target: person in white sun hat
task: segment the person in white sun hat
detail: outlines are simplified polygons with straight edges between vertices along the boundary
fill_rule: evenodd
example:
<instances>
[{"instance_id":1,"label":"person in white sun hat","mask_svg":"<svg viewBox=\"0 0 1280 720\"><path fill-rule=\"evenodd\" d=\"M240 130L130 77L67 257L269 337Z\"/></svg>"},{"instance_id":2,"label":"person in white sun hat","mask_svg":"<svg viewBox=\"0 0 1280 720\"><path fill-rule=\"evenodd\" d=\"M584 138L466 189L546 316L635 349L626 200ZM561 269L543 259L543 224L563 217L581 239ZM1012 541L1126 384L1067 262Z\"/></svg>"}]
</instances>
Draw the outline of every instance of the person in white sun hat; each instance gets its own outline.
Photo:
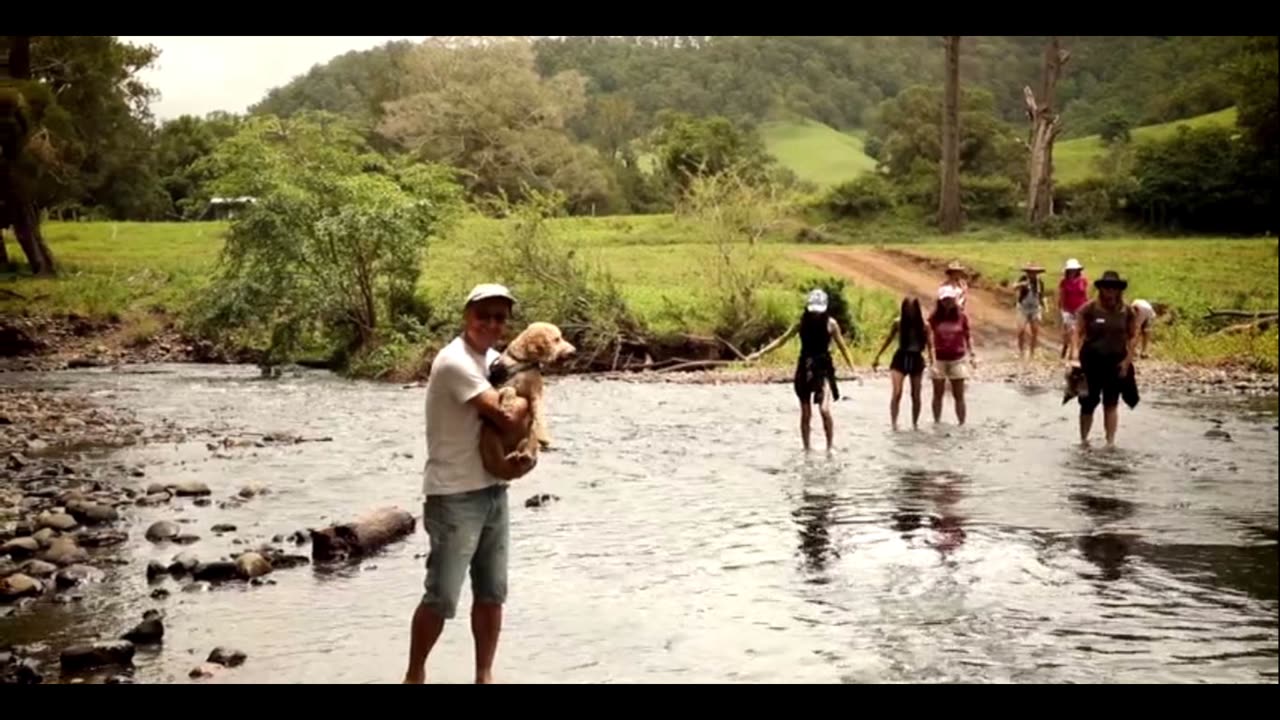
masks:
<instances>
[{"instance_id":1,"label":"person in white sun hat","mask_svg":"<svg viewBox=\"0 0 1280 720\"><path fill-rule=\"evenodd\" d=\"M1062 346L1060 356L1064 359L1074 359L1069 357L1076 321L1076 314L1088 301L1088 281L1083 272L1084 268L1076 258L1069 258L1063 268L1063 276L1058 285L1058 308L1060 313L1062 330Z\"/></svg>"},{"instance_id":2,"label":"person in white sun hat","mask_svg":"<svg viewBox=\"0 0 1280 720\"><path fill-rule=\"evenodd\" d=\"M794 335L799 334L801 345L793 382L795 392L801 404L801 436L804 449L808 451L810 447L812 404L818 404L823 424L828 451L832 450L834 430L830 401L840 399L835 379L835 370L830 351L830 343L834 340L849 368L854 368L838 322L830 313L828 294L820 289L814 289L808 294L805 310L801 317L785 334L750 356L747 360L755 360L785 344ZM827 384L831 389L830 396L825 392Z\"/></svg>"}]
</instances>

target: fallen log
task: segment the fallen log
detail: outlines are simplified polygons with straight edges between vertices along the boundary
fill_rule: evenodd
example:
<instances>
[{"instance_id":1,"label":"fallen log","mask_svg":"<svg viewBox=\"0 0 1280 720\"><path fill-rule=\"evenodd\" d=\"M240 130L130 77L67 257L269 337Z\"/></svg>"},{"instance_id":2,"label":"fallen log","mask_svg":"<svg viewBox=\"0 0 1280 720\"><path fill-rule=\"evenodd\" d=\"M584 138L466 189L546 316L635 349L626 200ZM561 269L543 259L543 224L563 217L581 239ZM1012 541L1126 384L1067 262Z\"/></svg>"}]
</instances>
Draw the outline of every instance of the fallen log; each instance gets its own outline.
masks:
<instances>
[{"instance_id":1,"label":"fallen log","mask_svg":"<svg viewBox=\"0 0 1280 720\"><path fill-rule=\"evenodd\" d=\"M313 561L324 562L359 557L373 553L390 543L412 532L415 527L415 518L408 512L392 506L376 510L349 523L338 524L319 530L310 530Z\"/></svg>"},{"instance_id":2,"label":"fallen log","mask_svg":"<svg viewBox=\"0 0 1280 720\"><path fill-rule=\"evenodd\" d=\"M1268 330L1272 324L1277 322L1277 316L1268 316L1249 322L1228 326L1214 333L1215 335L1234 334L1245 332L1262 332Z\"/></svg>"},{"instance_id":3,"label":"fallen log","mask_svg":"<svg viewBox=\"0 0 1280 720\"><path fill-rule=\"evenodd\" d=\"M1211 310L1204 317L1205 320L1223 317L1257 318L1274 317L1280 315L1280 311L1276 310L1249 311L1243 310Z\"/></svg>"}]
</instances>

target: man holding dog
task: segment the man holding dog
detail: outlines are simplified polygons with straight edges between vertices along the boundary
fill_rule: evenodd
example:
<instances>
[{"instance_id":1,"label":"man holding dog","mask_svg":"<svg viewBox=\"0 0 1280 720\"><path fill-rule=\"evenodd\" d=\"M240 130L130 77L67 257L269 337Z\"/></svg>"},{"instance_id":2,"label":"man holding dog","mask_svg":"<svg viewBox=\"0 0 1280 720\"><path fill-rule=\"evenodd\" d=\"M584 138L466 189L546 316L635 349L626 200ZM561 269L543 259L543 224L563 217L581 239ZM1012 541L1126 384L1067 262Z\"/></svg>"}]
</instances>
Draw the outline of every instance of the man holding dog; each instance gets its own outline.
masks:
<instances>
[{"instance_id":1,"label":"man holding dog","mask_svg":"<svg viewBox=\"0 0 1280 720\"><path fill-rule=\"evenodd\" d=\"M487 284L476 286L465 301L463 333L438 353L433 361L427 386L426 409L427 457L424 476L424 526L431 542L426 567L425 592L413 616L409 663L404 682L417 685L425 681L425 663L447 620L454 617L465 575L469 572L472 580L471 626L475 644L475 682L492 683L492 667L497 648L507 590L509 518L506 482L486 472L479 449L482 423L489 420L505 432L518 430L527 421L528 404L519 398L505 413L488 378L490 365L499 357L493 347L501 340L516 300L502 285Z\"/></svg>"}]
</instances>

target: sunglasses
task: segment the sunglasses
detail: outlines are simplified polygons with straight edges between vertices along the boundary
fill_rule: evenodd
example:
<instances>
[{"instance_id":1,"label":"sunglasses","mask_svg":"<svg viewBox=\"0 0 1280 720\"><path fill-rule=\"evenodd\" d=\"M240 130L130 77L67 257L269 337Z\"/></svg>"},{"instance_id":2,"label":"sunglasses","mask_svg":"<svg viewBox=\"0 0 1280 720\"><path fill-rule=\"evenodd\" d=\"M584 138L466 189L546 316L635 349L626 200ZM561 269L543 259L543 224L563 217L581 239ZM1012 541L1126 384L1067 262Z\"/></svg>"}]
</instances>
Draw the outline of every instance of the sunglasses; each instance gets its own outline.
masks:
<instances>
[{"instance_id":1,"label":"sunglasses","mask_svg":"<svg viewBox=\"0 0 1280 720\"><path fill-rule=\"evenodd\" d=\"M509 317L508 313L501 311L483 311L477 310L474 314L477 320L484 322L492 322L498 324L505 324Z\"/></svg>"}]
</instances>

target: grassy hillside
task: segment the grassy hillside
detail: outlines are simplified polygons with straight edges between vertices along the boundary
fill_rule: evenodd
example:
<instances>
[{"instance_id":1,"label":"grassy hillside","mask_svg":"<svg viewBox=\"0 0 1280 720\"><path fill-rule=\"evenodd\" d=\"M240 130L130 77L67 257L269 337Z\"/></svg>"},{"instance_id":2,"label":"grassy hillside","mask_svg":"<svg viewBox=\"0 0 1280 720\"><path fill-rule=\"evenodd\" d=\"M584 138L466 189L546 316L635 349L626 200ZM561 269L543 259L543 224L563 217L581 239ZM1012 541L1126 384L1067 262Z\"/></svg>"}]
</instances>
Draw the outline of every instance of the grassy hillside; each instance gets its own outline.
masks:
<instances>
[{"instance_id":1,"label":"grassy hillside","mask_svg":"<svg viewBox=\"0 0 1280 720\"><path fill-rule=\"evenodd\" d=\"M1055 176L1057 181L1067 183L1086 179L1096 174L1095 161L1106 153L1106 147L1099 136L1093 135L1056 143L1054 150ZM1237 114L1235 107L1183 120L1136 128L1132 132L1132 141L1138 143L1163 139L1172 136L1178 127L1184 125L1191 127L1218 126L1235 126Z\"/></svg>"},{"instance_id":2,"label":"grassy hillside","mask_svg":"<svg viewBox=\"0 0 1280 720\"><path fill-rule=\"evenodd\" d=\"M865 153L862 139L813 121L796 122L771 122L760 125L760 132L769 153L803 180L809 181L821 186L831 186L852 179L875 168L876 161Z\"/></svg>"}]
</instances>

